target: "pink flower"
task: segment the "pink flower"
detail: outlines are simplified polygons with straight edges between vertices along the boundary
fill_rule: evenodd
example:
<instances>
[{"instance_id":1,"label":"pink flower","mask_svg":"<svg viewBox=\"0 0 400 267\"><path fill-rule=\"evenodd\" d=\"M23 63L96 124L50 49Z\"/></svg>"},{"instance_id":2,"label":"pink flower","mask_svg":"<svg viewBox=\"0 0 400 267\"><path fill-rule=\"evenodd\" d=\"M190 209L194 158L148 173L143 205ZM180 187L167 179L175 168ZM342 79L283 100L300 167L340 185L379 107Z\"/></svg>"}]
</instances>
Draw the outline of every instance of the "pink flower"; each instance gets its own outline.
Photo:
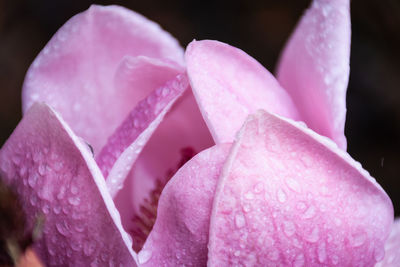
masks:
<instances>
[{"instance_id":1,"label":"pink flower","mask_svg":"<svg viewBox=\"0 0 400 267\"><path fill-rule=\"evenodd\" d=\"M49 266L71 265L76 266L184 266L235 266L308 266L312 265L371 266L384 258L384 243L388 237L393 220L393 208L389 197L370 175L345 152L346 142L344 135L345 95L349 71L350 31L349 3L345 0L326 1L315 0L303 17L283 53L278 70L277 80L255 60L237 48L215 41L193 41L184 52L170 35L142 16L117 6L105 7L93 6L87 11L74 17L59 30L33 63L27 74L23 91L24 117L0 152L1 177L19 193L30 226L40 213L46 218L42 237L34 247Z\"/></svg>"}]
</instances>

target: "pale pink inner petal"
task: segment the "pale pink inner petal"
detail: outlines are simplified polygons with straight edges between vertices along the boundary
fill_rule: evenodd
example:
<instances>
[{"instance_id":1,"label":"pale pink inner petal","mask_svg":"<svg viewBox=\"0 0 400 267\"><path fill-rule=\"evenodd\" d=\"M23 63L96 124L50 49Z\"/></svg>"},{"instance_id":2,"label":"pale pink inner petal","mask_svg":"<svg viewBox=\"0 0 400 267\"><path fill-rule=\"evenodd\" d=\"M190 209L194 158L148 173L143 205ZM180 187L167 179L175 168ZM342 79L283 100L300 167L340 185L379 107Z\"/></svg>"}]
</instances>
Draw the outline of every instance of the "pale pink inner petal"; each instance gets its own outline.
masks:
<instances>
[{"instance_id":1,"label":"pale pink inner petal","mask_svg":"<svg viewBox=\"0 0 400 267\"><path fill-rule=\"evenodd\" d=\"M35 248L47 266L60 266L69 265L73 266L110 265L136 266L136 255L131 248L132 243L122 227L119 215L109 194L103 177L93 158L89 149L49 107L43 104L36 104L27 111L23 119L1 150L0 157L1 176L9 186L15 189L19 196L30 227L32 227L40 216L44 216L43 236L35 243Z\"/></svg>"},{"instance_id":2,"label":"pale pink inner petal","mask_svg":"<svg viewBox=\"0 0 400 267\"><path fill-rule=\"evenodd\" d=\"M238 131L249 114L254 112L258 109L263 109L294 119L299 119L296 108L293 103L290 97L280 86L273 76L262 66L255 60L242 51L238 49L223 43L215 41L206 40L204 41L193 41L188 47L185 56L187 64L187 70L193 91L203 116L213 136L215 142L231 142Z\"/></svg>"},{"instance_id":3,"label":"pale pink inner petal","mask_svg":"<svg viewBox=\"0 0 400 267\"><path fill-rule=\"evenodd\" d=\"M112 136L109 139L107 144L102 150L96 159L103 174L106 178L109 191L112 197L116 194L123 185L124 180L129 173L132 166L142 150L143 147L161 122L167 112L175 102L189 86L188 80L186 75L178 75L176 78L170 81L163 86L155 90L147 97L138 104Z\"/></svg>"},{"instance_id":4,"label":"pale pink inner petal","mask_svg":"<svg viewBox=\"0 0 400 267\"><path fill-rule=\"evenodd\" d=\"M388 237L393 218L393 208L390 199L379 185L360 165L328 139L291 121L261 111L249 119L241 131L224 168L216 192L211 220L208 262L208 266L310 266L314 265L343 266L372 266L383 258L385 241Z\"/></svg>"},{"instance_id":5,"label":"pale pink inner petal","mask_svg":"<svg viewBox=\"0 0 400 267\"><path fill-rule=\"evenodd\" d=\"M138 255L139 263L145 266L182 266L186 265L199 266L206 266L207 262L207 249L210 218L213 200L218 179L223 165L229 153L230 145L217 145L198 154L179 170L165 187L161 195L158 207L157 220L143 248Z\"/></svg>"},{"instance_id":6,"label":"pale pink inner petal","mask_svg":"<svg viewBox=\"0 0 400 267\"><path fill-rule=\"evenodd\" d=\"M161 80L165 83L170 78L162 80L166 76L154 77L147 72L143 77L136 78L137 87L126 87L120 82L114 83L114 77L125 77L124 72L121 76L117 71L127 71L132 74L145 72L143 65L149 64L158 65L145 58L129 60L127 56L133 57L142 56L172 62L177 65L183 66L183 51L175 39L165 32L156 24L138 14L118 6L92 6L86 11L71 18L54 36L31 65L26 77L23 88L23 110L25 111L36 101L43 101L56 109L71 126L73 130L91 144L96 152L100 150L108 138L120 124L137 103L141 99L155 89L151 85ZM154 79L147 79L150 75Z\"/></svg>"},{"instance_id":7,"label":"pale pink inner petal","mask_svg":"<svg viewBox=\"0 0 400 267\"><path fill-rule=\"evenodd\" d=\"M346 111L346 92L349 75L350 39L351 32L349 6L349 0L315 0L300 21L284 50L279 65L277 75L279 82L291 96L297 107L302 118L311 129L334 140L340 148L346 149L346 139L344 135L344 130Z\"/></svg>"},{"instance_id":8,"label":"pale pink inner petal","mask_svg":"<svg viewBox=\"0 0 400 267\"><path fill-rule=\"evenodd\" d=\"M375 267L395 267L399 266L400 260L400 220L398 217L394 222L388 239L385 244L385 255L383 261L378 263Z\"/></svg>"},{"instance_id":9,"label":"pale pink inner petal","mask_svg":"<svg viewBox=\"0 0 400 267\"><path fill-rule=\"evenodd\" d=\"M121 214L122 223L127 231L135 227L132 220L134 215L140 214L140 207L143 203L144 199L149 198L149 195L156 186L157 182L163 184L170 179L179 166L182 159L182 149L191 149L195 154L214 145L212 138L206 125L203 120L193 96L190 90L186 90L182 97L178 99L145 146L139 156L123 187L114 200L118 209Z\"/></svg>"}]
</instances>

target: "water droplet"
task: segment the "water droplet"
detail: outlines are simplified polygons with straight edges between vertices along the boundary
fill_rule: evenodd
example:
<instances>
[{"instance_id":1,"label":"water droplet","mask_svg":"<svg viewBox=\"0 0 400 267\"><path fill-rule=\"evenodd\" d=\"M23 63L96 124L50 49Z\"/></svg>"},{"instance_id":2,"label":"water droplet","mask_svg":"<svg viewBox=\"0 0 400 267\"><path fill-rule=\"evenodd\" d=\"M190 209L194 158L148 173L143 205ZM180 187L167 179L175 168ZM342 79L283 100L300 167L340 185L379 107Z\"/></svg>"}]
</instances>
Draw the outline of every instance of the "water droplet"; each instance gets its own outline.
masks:
<instances>
[{"instance_id":1,"label":"water droplet","mask_svg":"<svg viewBox=\"0 0 400 267\"><path fill-rule=\"evenodd\" d=\"M49 246L48 249L49 254L53 256L56 254L56 253L53 248Z\"/></svg>"},{"instance_id":2,"label":"water droplet","mask_svg":"<svg viewBox=\"0 0 400 267\"><path fill-rule=\"evenodd\" d=\"M304 211L307 207L307 205L303 202L298 202L297 207L297 209L301 210L299 211Z\"/></svg>"},{"instance_id":3,"label":"water droplet","mask_svg":"<svg viewBox=\"0 0 400 267\"><path fill-rule=\"evenodd\" d=\"M293 264L294 267L301 267L305 265L305 259L304 254L301 253L296 256L294 261Z\"/></svg>"},{"instance_id":4,"label":"water droplet","mask_svg":"<svg viewBox=\"0 0 400 267\"><path fill-rule=\"evenodd\" d=\"M332 264L337 265L339 262L339 257L337 255L333 255L332 254L331 259Z\"/></svg>"},{"instance_id":5,"label":"water droplet","mask_svg":"<svg viewBox=\"0 0 400 267\"><path fill-rule=\"evenodd\" d=\"M50 211L50 206L48 204L44 204L42 207L42 210L44 214L48 214Z\"/></svg>"},{"instance_id":6,"label":"water droplet","mask_svg":"<svg viewBox=\"0 0 400 267\"><path fill-rule=\"evenodd\" d=\"M290 221L284 221L283 223L283 227L284 233L285 233L287 237L291 237L295 232L296 231L294 223Z\"/></svg>"},{"instance_id":7,"label":"water droplet","mask_svg":"<svg viewBox=\"0 0 400 267\"><path fill-rule=\"evenodd\" d=\"M27 173L27 167L25 166L21 166L19 170L19 173L20 177L25 177L25 176Z\"/></svg>"},{"instance_id":8,"label":"water droplet","mask_svg":"<svg viewBox=\"0 0 400 267\"><path fill-rule=\"evenodd\" d=\"M327 257L326 248L326 246L324 242L320 242L322 243L319 243L317 249L318 259L320 263L324 263Z\"/></svg>"},{"instance_id":9,"label":"water droplet","mask_svg":"<svg viewBox=\"0 0 400 267\"><path fill-rule=\"evenodd\" d=\"M254 187L254 192L257 194L261 193L264 189L264 184L261 182L257 183Z\"/></svg>"},{"instance_id":10,"label":"water droplet","mask_svg":"<svg viewBox=\"0 0 400 267\"><path fill-rule=\"evenodd\" d=\"M35 186L38 179L38 175L36 173L32 173L32 174L28 176L28 182L29 186L33 188Z\"/></svg>"},{"instance_id":11,"label":"water droplet","mask_svg":"<svg viewBox=\"0 0 400 267\"><path fill-rule=\"evenodd\" d=\"M245 218L243 214L237 214L235 217L235 223L237 228L241 228L245 226L246 223Z\"/></svg>"},{"instance_id":12,"label":"water droplet","mask_svg":"<svg viewBox=\"0 0 400 267\"><path fill-rule=\"evenodd\" d=\"M295 192L299 192L301 191L301 187L299 183L296 179L292 178L289 178L285 180L286 184L288 187L290 189Z\"/></svg>"},{"instance_id":13,"label":"water droplet","mask_svg":"<svg viewBox=\"0 0 400 267\"><path fill-rule=\"evenodd\" d=\"M29 199L30 202L32 206L36 206L36 205L38 201L38 199L36 195L31 195Z\"/></svg>"},{"instance_id":14,"label":"water droplet","mask_svg":"<svg viewBox=\"0 0 400 267\"><path fill-rule=\"evenodd\" d=\"M134 123L133 123L135 128L138 128L140 126L140 122L138 118L136 118L134 119Z\"/></svg>"},{"instance_id":15,"label":"water droplet","mask_svg":"<svg viewBox=\"0 0 400 267\"><path fill-rule=\"evenodd\" d=\"M58 172L58 171L62 170L64 165L63 164L61 161L57 161L53 166L53 169Z\"/></svg>"},{"instance_id":16,"label":"water droplet","mask_svg":"<svg viewBox=\"0 0 400 267\"><path fill-rule=\"evenodd\" d=\"M279 202L284 203L286 201L287 197L286 193L281 189L280 188L277 192L277 198Z\"/></svg>"},{"instance_id":17,"label":"water droplet","mask_svg":"<svg viewBox=\"0 0 400 267\"><path fill-rule=\"evenodd\" d=\"M279 252L276 248L272 248L272 249L269 253L268 251L268 255L267 255L270 260L275 261L279 259Z\"/></svg>"},{"instance_id":18,"label":"water droplet","mask_svg":"<svg viewBox=\"0 0 400 267\"><path fill-rule=\"evenodd\" d=\"M254 199L254 194L253 193L249 191L250 192L247 192L244 196L245 198L250 200L253 199Z\"/></svg>"},{"instance_id":19,"label":"water droplet","mask_svg":"<svg viewBox=\"0 0 400 267\"><path fill-rule=\"evenodd\" d=\"M78 193L78 189L77 186L72 184L70 187L70 192L75 195L76 194Z\"/></svg>"},{"instance_id":20,"label":"water droplet","mask_svg":"<svg viewBox=\"0 0 400 267\"><path fill-rule=\"evenodd\" d=\"M247 213L251 211L251 205L248 204L244 204L243 207L243 211Z\"/></svg>"},{"instance_id":21,"label":"water droplet","mask_svg":"<svg viewBox=\"0 0 400 267\"><path fill-rule=\"evenodd\" d=\"M76 251L80 251L81 249L81 244L79 242L72 240L71 239L70 245L72 249L72 250Z\"/></svg>"},{"instance_id":22,"label":"water droplet","mask_svg":"<svg viewBox=\"0 0 400 267\"><path fill-rule=\"evenodd\" d=\"M56 228L59 233L64 236L68 236L70 232L70 228L67 222L65 220L61 222L57 222L56 224Z\"/></svg>"},{"instance_id":23,"label":"water droplet","mask_svg":"<svg viewBox=\"0 0 400 267\"><path fill-rule=\"evenodd\" d=\"M64 199L65 195L65 188L66 187L62 186L58 189L59 191L57 195L57 199L60 200Z\"/></svg>"},{"instance_id":24,"label":"water droplet","mask_svg":"<svg viewBox=\"0 0 400 267\"><path fill-rule=\"evenodd\" d=\"M162 96L166 97L164 96L167 96L170 92L171 91L167 88L165 86L162 90L162 94L161 92Z\"/></svg>"},{"instance_id":25,"label":"water droplet","mask_svg":"<svg viewBox=\"0 0 400 267\"><path fill-rule=\"evenodd\" d=\"M75 206L79 205L80 201L80 197L78 196L71 196L68 198L68 202L72 205Z\"/></svg>"},{"instance_id":26,"label":"water droplet","mask_svg":"<svg viewBox=\"0 0 400 267\"><path fill-rule=\"evenodd\" d=\"M84 224L82 223L76 223L74 227L74 229L78 232L83 232L85 228Z\"/></svg>"},{"instance_id":27,"label":"water droplet","mask_svg":"<svg viewBox=\"0 0 400 267\"><path fill-rule=\"evenodd\" d=\"M375 249L374 252L374 258L377 262L381 261L384 257L385 255L385 251L383 245L378 244Z\"/></svg>"},{"instance_id":28,"label":"water droplet","mask_svg":"<svg viewBox=\"0 0 400 267\"><path fill-rule=\"evenodd\" d=\"M307 210L306 210L302 216L302 218L307 219L313 218L315 215L316 214L316 210L314 206L309 206Z\"/></svg>"},{"instance_id":29,"label":"water droplet","mask_svg":"<svg viewBox=\"0 0 400 267\"><path fill-rule=\"evenodd\" d=\"M46 166L44 164L40 164L38 167L38 173L43 176L45 174L46 170Z\"/></svg>"},{"instance_id":30,"label":"water droplet","mask_svg":"<svg viewBox=\"0 0 400 267\"><path fill-rule=\"evenodd\" d=\"M60 214L61 210L61 207L57 205L53 207L53 212L56 214Z\"/></svg>"},{"instance_id":31,"label":"water droplet","mask_svg":"<svg viewBox=\"0 0 400 267\"><path fill-rule=\"evenodd\" d=\"M366 234L363 232L357 232L359 233L352 234L350 237L350 243L352 247L358 247L364 244L367 238Z\"/></svg>"},{"instance_id":32,"label":"water droplet","mask_svg":"<svg viewBox=\"0 0 400 267\"><path fill-rule=\"evenodd\" d=\"M139 264L143 264L149 261L152 256L152 252L148 250L141 250L138 254L138 258Z\"/></svg>"},{"instance_id":33,"label":"water droplet","mask_svg":"<svg viewBox=\"0 0 400 267\"><path fill-rule=\"evenodd\" d=\"M13 163L18 166L21 162L21 158L17 155L14 155L12 158Z\"/></svg>"},{"instance_id":34,"label":"water droplet","mask_svg":"<svg viewBox=\"0 0 400 267\"><path fill-rule=\"evenodd\" d=\"M315 227L311 230L312 231L305 236L305 240L312 243L317 242L319 238L319 229L318 227Z\"/></svg>"},{"instance_id":35,"label":"water droplet","mask_svg":"<svg viewBox=\"0 0 400 267\"><path fill-rule=\"evenodd\" d=\"M83 249L84 254L87 256L88 256L92 255L96 248L96 242L92 240L93 241L88 241L84 242Z\"/></svg>"}]
</instances>

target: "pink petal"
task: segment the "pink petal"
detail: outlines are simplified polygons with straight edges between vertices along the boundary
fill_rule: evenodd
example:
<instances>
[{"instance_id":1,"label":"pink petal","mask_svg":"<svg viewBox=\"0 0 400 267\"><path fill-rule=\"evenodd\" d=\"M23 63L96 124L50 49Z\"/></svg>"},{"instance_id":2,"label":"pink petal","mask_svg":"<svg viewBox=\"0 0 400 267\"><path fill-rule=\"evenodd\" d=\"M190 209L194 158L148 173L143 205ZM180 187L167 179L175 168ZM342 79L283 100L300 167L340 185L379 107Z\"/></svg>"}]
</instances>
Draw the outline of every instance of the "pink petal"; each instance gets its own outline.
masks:
<instances>
[{"instance_id":1,"label":"pink petal","mask_svg":"<svg viewBox=\"0 0 400 267\"><path fill-rule=\"evenodd\" d=\"M121 215L123 225L125 229L132 229L133 226L132 221L133 215L140 213L139 209L142 202L155 187L157 181L166 182L177 169L182 159L181 149L190 148L196 153L201 151L214 145L212 138L203 120L197 105L190 90L186 90L182 97L179 98L161 123L145 146L137 159L133 168L125 182L123 187L114 200Z\"/></svg>"},{"instance_id":2,"label":"pink petal","mask_svg":"<svg viewBox=\"0 0 400 267\"><path fill-rule=\"evenodd\" d=\"M185 56L187 64L187 70L193 91L203 116L211 132L216 143L227 142L231 142L234 138L235 133L240 129L248 114L255 112L258 109L264 109L294 119L298 119L297 111L289 96L280 86L273 76L262 66L255 60L241 50L220 42L214 41L207 40L203 41L193 41L188 47Z\"/></svg>"},{"instance_id":3,"label":"pink petal","mask_svg":"<svg viewBox=\"0 0 400 267\"><path fill-rule=\"evenodd\" d=\"M350 37L351 33L349 7L349 0L315 0L302 18L283 52L278 69L278 80L291 96L295 103L302 117L310 128L317 132L334 140L340 148L346 150L346 140L344 134L344 130L346 111L346 92L349 75Z\"/></svg>"},{"instance_id":4,"label":"pink petal","mask_svg":"<svg viewBox=\"0 0 400 267\"><path fill-rule=\"evenodd\" d=\"M104 176L107 177L107 186L113 198L122 186L133 165L146 143L163 119L166 113L187 88L189 85L186 75L178 75L175 79L170 81L163 86L155 90L146 98L140 102L128 116L116 131L109 139L107 144L101 151L96 160L100 167Z\"/></svg>"},{"instance_id":5,"label":"pink petal","mask_svg":"<svg viewBox=\"0 0 400 267\"><path fill-rule=\"evenodd\" d=\"M388 239L385 244L385 255L383 261L378 263L375 267L398 267L400 262L400 219L397 218L394 222Z\"/></svg>"},{"instance_id":6,"label":"pink petal","mask_svg":"<svg viewBox=\"0 0 400 267\"><path fill-rule=\"evenodd\" d=\"M384 242L388 236L393 218L393 209L390 199L379 185L360 165L328 139L291 121L261 111L247 121L240 133L225 166L217 188L211 220L208 262L210 266L272 266L276 265L295 266L308 266L320 264L330 266L371 266L383 257Z\"/></svg>"},{"instance_id":7,"label":"pink petal","mask_svg":"<svg viewBox=\"0 0 400 267\"><path fill-rule=\"evenodd\" d=\"M183 51L175 39L165 32L156 24L138 14L118 6L92 6L88 10L71 18L55 35L46 46L33 63L27 74L23 90L23 108L25 112L35 101L44 101L57 110L71 126L75 132L93 145L95 151L99 151L106 142L107 138L121 123L141 98L149 93L149 86L141 87L144 81L139 81L136 88L117 87L120 83L114 84L114 76L120 76L116 71L125 67L117 67L127 63L124 57L129 56L133 57L142 56L174 62L179 65L183 64ZM131 66L136 69L142 69L144 59L139 59Z\"/></svg>"},{"instance_id":8,"label":"pink petal","mask_svg":"<svg viewBox=\"0 0 400 267\"><path fill-rule=\"evenodd\" d=\"M33 225L39 216L45 216L43 235L35 244L38 253L48 266L59 266L64 265L83 266L111 264L127 266L136 266L135 260L136 256L131 247L132 242L122 228L119 215L109 194L103 177L95 162L89 149L55 113L46 104L35 104L26 113L23 119L0 152L1 175L5 182L16 190L28 219L29 227Z\"/></svg>"},{"instance_id":9,"label":"pink petal","mask_svg":"<svg viewBox=\"0 0 400 267\"><path fill-rule=\"evenodd\" d=\"M210 218L213 200L218 179L223 165L229 153L230 145L216 145L215 146L198 154L180 169L163 190L158 207L158 213L156 222L141 252L139 252L139 263L146 263L142 266L206 266L207 260L207 248Z\"/></svg>"}]
</instances>

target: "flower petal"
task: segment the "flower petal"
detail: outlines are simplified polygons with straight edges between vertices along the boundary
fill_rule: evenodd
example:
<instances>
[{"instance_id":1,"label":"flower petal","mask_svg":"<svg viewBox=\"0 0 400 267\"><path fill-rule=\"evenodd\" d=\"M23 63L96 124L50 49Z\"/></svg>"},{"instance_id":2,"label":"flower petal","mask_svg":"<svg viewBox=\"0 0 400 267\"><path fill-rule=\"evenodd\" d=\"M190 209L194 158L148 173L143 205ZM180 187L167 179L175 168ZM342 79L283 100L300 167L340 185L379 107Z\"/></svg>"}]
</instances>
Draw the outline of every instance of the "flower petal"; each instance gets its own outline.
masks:
<instances>
[{"instance_id":1,"label":"flower petal","mask_svg":"<svg viewBox=\"0 0 400 267\"><path fill-rule=\"evenodd\" d=\"M385 244L385 255L383 261L378 263L375 267L396 267L399 265L400 261L400 219L397 218L394 222L391 232L388 239Z\"/></svg>"},{"instance_id":2,"label":"flower petal","mask_svg":"<svg viewBox=\"0 0 400 267\"><path fill-rule=\"evenodd\" d=\"M63 121L45 104L35 104L26 113L24 117L12 135L0 151L1 176L9 186L15 189L19 196L30 228L40 216L44 216L43 236L35 243L35 247L44 262L50 266L59 266L67 264L75 266L82 266L112 264L121 264L125 266L136 266L135 260L136 256L131 247L132 242L122 228L119 215L108 192L103 178L86 144L80 141Z\"/></svg>"},{"instance_id":3,"label":"flower petal","mask_svg":"<svg viewBox=\"0 0 400 267\"><path fill-rule=\"evenodd\" d=\"M206 125L203 120L195 100L190 90L186 90L184 94L177 100L153 134L141 152L124 184L124 186L114 199L121 216L122 221L124 228L128 230L133 228L132 217L135 213L140 215L140 206L145 198L149 197L149 193L154 189L158 181L165 183L174 173L180 165L184 155L181 154L182 149L189 148L196 154L201 151L214 145L212 138Z\"/></svg>"},{"instance_id":4,"label":"flower petal","mask_svg":"<svg viewBox=\"0 0 400 267\"><path fill-rule=\"evenodd\" d=\"M142 92L140 88L114 88L114 76L117 68L125 56L137 57L141 55L152 58L167 60L183 66L183 51L175 39L165 32L156 24L138 14L119 6L91 6L88 10L71 18L55 35L46 46L33 63L27 74L23 89L23 110L25 111L36 101L44 101L57 110L70 125L76 133L93 145L95 151L99 151L105 143L108 137L120 124L141 98L150 92Z\"/></svg>"},{"instance_id":5,"label":"flower petal","mask_svg":"<svg viewBox=\"0 0 400 267\"><path fill-rule=\"evenodd\" d=\"M290 121L262 111L249 119L241 131L225 166L217 188L211 220L208 262L210 266L229 266L233 265L254 266L290 265L299 266L308 266L318 264L344 266L370 266L382 259L384 243L389 233L393 218L393 209L390 199L383 190L369 174L347 154L338 148L332 141Z\"/></svg>"},{"instance_id":6,"label":"flower petal","mask_svg":"<svg viewBox=\"0 0 400 267\"><path fill-rule=\"evenodd\" d=\"M248 114L255 112L258 109L263 109L294 119L298 119L297 111L289 96L280 86L273 76L262 66L255 60L239 49L233 47L223 43L215 41L206 40L204 41L194 41L189 44L185 56L187 64L187 70L193 91L203 116L211 132L216 143L229 142L233 141L236 132L240 129Z\"/></svg>"},{"instance_id":7,"label":"flower petal","mask_svg":"<svg viewBox=\"0 0 400 267\"><path fill-rule=\"evenodd\" d=\"M346 111L346 92L349 75L350 37L351 33L349 7L349 0L315 0L302 18L283 52L278 69L278 80L291 96L297 107L301 116L309 127L320 134L328 137L335 141L341 149L346 149L346 140L344 134L344 130Z\"/></svg>"},{"instance_id":8,"label":"flower petal","mask_svg":"<svg viewBox=\"0 0 400 267\"><path fill-rule=\"evenodd\" d=\"M188 87L189 83L186 75L178 75L175 79L153 91L150 95L139 103L116 131L109 139L107 144L101 151L96 160L100 167L104 176L107 177L107 186L113 198L122 186L133 165L146 143L163 119L167 112Z\"/></svg>"},{"instance_id":9,"label":"flower petal","mask_svg":"<svg viewBox=\"0 0 400 267\"><path fill-rule=\"evenodd\" d=\"M159 200L157 219L155 224L141 252L139 252L139 263L143 263L143 266L185 266L190 264L194 266L206 266L207 260L207 248L210 218L213 200L218 179L223 165L229 153L230 145L226 144L221 144L201 152L193 158L179 170L165 187ZM143 258L144 254L148 257Z\"/></svg>"}]
</instances>

